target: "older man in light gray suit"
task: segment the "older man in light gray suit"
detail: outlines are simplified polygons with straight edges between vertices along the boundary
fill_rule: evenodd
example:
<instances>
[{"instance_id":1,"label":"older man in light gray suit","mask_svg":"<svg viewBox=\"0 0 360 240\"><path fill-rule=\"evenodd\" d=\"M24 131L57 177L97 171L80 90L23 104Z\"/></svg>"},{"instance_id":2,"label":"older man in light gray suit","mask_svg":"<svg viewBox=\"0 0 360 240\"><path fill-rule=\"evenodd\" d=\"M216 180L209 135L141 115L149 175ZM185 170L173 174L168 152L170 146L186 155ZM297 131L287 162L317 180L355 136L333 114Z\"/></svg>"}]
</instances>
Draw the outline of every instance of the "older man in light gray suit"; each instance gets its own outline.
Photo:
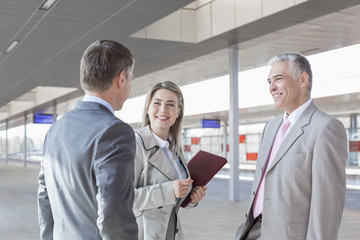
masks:
<instances>
[{"instance_id":1,"label":"older man in light gray suit","mask_svg":"<svg viewBox=\"0 0 360 240\"><path fill-rule=\"evenodd\" d=\"M345 166L348 155L347 148L347 137L343 124L336 119L320 111L315 105L310 97L312 81L312 74L310 64L304 56L296 53L285 53L274 57L269 63L271 68L268 79L270 93L273 97L275 106L285 110L284 114L271 120L266 124L261 141L250 201L246 222L238 228L236 239L288 240L335 240L338 236L338 231L343 211L346 187L345 174ZM284 139L281 144L277 143L282 131L285 135ZM284 128L279 126L286 122L289 122ZM280 146L277 151L275 144Z\"/></svg>"},{"instance_id":2,"label":"older man in light gray suit","mask_svg":"<svg viewBox=\"0 0 360 240\"><path fill-rule=\"evenodd\" d=\"M66 114L49 129L44 144L44 155L39 176L38 207L41 239L92 240L106 239L133 240L137 239L137 225L132 210L134 195L133 189L135 148L135 136L131 127L114 116L114 110L120 110L124 102L129 96L133 76L134 58L130 51L118 42L107 40L97 41L87 48L81 60L80 78L81 85L86 94L83 100L77 103L75 109Z\"/></svg>"}]
</instances>

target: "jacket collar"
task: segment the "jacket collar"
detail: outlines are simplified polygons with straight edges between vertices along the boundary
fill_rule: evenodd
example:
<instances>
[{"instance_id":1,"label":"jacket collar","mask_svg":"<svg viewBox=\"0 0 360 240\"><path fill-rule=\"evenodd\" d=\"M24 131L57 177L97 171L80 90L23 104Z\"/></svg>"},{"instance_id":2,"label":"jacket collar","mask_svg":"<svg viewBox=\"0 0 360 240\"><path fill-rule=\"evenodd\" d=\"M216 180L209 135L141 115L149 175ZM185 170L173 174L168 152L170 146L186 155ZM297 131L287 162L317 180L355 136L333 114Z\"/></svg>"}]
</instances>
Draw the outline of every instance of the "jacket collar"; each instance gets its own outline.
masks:
<instances>
[{"instance_id":1,"label":"jacket collar","mask_svg":"<svg viewBox=\"0 0 360 240\"><path fill-rule=\"evenodd\" d=\"M147 126L141 129L137 132L142 141L143 147L144 147L146 151L145 155L147 159L148 162L156 168L164 175L168 178L168 179L173 180L177 178L176 173L171 165L168 160L163 151L159 151L160 147L157 140L154 137L151 132L149 125L147 125ZM188 175L190 177L190 173L184 156L182 153L178 153L179 155L180 160L182 163Z\"/></svg>"},{"instance_id":2,"label":"jacket collar","mask_svg":"<svg viewBox=\"0 0 360 240\"><path fill-rule=\"evenodd\" d=\"M154 148L159 147L158 144L157 140L154 137L151 132L149 125L146 126L138 131L138 133L142 140L144 148L149 151L150 150Z\"/></svg>"},{"instance_id":3,"label":"jacket collar","mask_svg":"<svg viewBox=\"0 0 360 240\"><path fill-rule=\"evenodd\" d=\"M108 108L101 104L96 102L80 101L78 101L74 109L75 110L98 110L105 111L113 115L113 114Z\"/></svg>"},{"instance_id":4,"label":"jacket collar","mask_svg":"<svg viewBox=\"0 0 360 240\"><path fill-rule=\"evenodd\" d=\"M149 125L139 130L137 133L140 138L145 149L145 156L147 159L148 163L152 165L167 178L171 181L178 178L175 171L169 162L163 151L159 151L160 147L158 145L158 141L154 137L151 132ZM189 170L183 154L178 152L181 161L189 177L190 175ZM186 197L185 197L177 202L176 207L176 212L182 203ZM188 192L190 192L193 186L189 186Z\"/></svg>"},{"instance_id":5,"label":"jacket collar","mask_svg":"<svg viewBox=\"0 0 360 240\"><path fill-rule=\"evenodd\" d=\"M139 135L142 141L144 149L146 150L145 155L146 159L147 157L147 161L157 169L166 177L170 180L173 180L177 178L176 172L174 170L171 164L168 160L166 156L163 151L159 151L160 147L158 145L158 141L154 138L148 125L138 131L138 135Z\"/></svg>"},{"instance_id":6,"label":"jacket collar","mask_svg":"<svg viewBox=\"0 0 360 240\"><path fill-rule=\"evenodd\" d=\"M304 134L304 127L305 127L310 124L313 115L317 109L316 105L312 102L304 111L294 125L290 130L283 142L281 146L276 154L272 163L269 169L269 171L281 160L284 155L300 136ZM283 117L278 117L276 121L277 121L277 125L280 126L282 118ZM278 131L275 131L274 137L275 139L276 132Z\"/></svg>"}]
</instances>

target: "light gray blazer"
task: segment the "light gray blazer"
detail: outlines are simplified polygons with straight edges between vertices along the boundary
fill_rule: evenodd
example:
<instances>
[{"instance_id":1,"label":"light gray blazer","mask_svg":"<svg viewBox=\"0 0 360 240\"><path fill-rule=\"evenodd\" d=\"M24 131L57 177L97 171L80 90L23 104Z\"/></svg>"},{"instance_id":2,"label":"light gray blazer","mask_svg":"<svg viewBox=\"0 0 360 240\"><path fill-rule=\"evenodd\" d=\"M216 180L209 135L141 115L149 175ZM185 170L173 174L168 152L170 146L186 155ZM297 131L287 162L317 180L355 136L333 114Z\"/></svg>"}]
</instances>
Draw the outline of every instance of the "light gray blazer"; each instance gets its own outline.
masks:
<instances>
[{"instance_id":1,"label":"light gray blazer","mask_svg":"<svg viewBox=\"0 0 360 240\"><path fill-rule=\"evenodd\" d=\"M266 176L261 234L261 240L299 240L303 239L310 240L335 240L338 236L338 231L343 211L346 187L345 165L348 157L346 132L342 123L336 119L327 115L319 110L312 102L305 110L287 135L274 160ZM282 122L282 115L269 121L264 130L259 153L248 213L243 233L253 219L251 212L255 196L260 183L262 174L267 162L276 133Z\"/></svg>"},{"instance_id":2,"label":"light gray blazer","mask_svg":"<svg viewBox=\"0 0 360 240\"><path fill-rule=\"evenodd\" d=\"M135 172L135 183L134 181L135 197L133 209L135 214L139 230L139 239L152 240L165 239L166 234L170 219L171 213L176 201L171 181L178 178L172 166L162 149L158 145L158 143L151 132L148 125L136 133L136 145ZM176 240L184 239L184 236L179 219L177 219L177 227L178 231L176 235ZM187 163L182 153L180 153L180 159L187 172L189 178L191 176L187 167ZM184 198L176 205L179 207ZM189 191L192 189L190 185Z\"/></svg>"},{"instance_id":3,"label":"light gray blazer","mask_svg":"<svg viewBox=\"0 0 360 240\"><path fill-rule=\"evenodd\" d=\"M134 195L133 188L135 148L135 135L131 127L117 118L103 105L93 102L78 102L75 109L66 114L49 129L44 144L44 155L39 176L38 209L41 239L88 240L113 239L137 239L137 224L132 210Z\"/></svg>"}]
</instances>

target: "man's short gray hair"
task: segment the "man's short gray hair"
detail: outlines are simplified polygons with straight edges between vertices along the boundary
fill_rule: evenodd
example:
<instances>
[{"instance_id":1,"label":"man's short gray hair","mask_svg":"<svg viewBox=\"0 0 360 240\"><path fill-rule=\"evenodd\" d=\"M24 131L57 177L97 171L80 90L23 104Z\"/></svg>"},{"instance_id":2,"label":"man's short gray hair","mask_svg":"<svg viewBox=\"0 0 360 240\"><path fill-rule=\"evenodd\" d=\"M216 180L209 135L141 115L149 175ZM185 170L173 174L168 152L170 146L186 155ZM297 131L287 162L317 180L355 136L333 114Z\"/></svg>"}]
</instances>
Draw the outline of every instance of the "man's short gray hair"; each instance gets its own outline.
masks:
<instances>
[{"instance_id":1,"label":"man's short gray hair","mask_svg":"<svg viewBox=\"0 0 360 240\"><path fill-rule=\"evenodd\" d=\"M276 63L279 62L287 62L287 60L290 64L291 71L293 72L295 78L299 77L301 73L305 72L308 74L309 78L308 88L309 94L311 93L312 83L312 73L311 66L309 62L306 57L299 53L293 52L289 52L287 53L282 53L275 56L269 60L268 65L271 66Z\"/></svg>"}]
</instances>

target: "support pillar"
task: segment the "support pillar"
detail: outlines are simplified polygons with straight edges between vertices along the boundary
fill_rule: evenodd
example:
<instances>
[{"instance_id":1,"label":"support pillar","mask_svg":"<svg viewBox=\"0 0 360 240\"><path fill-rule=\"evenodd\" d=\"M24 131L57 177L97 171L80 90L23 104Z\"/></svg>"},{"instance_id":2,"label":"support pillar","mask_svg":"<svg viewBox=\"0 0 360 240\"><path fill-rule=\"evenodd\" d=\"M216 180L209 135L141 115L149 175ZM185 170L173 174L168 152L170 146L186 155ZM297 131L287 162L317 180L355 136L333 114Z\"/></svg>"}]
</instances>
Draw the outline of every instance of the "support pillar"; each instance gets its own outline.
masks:
<instances>
[{"instance_id":1,"label":"support pillar","mask_svg":"<svg viewBox=\"0 0 360 240\"><path fill-rule=\"evenodd\" d=\"M9 147L8 144L8 125L9 127L8 119L6 119L6 131L5 129L6 133L5 146L6 149L5 150L6 155L5 156L5 162L7 165L8 161L8 157L9 153L8 148Z\"/></svg>"},{"instance_id":2,"label":"support pillar","mask_svg":"<svg viewBox=\"0 0 360 240\"><path fill-rule=\"evenodd\" d=\"M24 116L24 167L28 166L27 165L27 114L25 111Z\"/></svg>"},{"instance_id":3,"label":"support pillar","mask_svg":"<svg viewBox=\"0 0 360 240\"><path fill-rule=\"evenodd\" d=\"M230 87L230 101L229 124L229 130L230 164L230 173L229 196L229 201L240 201L240 192L239 169L239 121L238 92L238 48L229 48L229 65Z\"/></svg>"},{"instance_id":4,"label":"support pillar","mask_svg":"<svg viewBox=\"0 0 360 240\"><path fill-rule=\"evenodd\" d=\"M223 137L222 146L223 144L222 154L224 158L227 158L227 143L228 145L227 139L228 135L227 130L228 125L226 120L222 122L224 123L223 126Z\"/></svg>"},{"instance_id":5,"label":"support pillar","mask_svg":"<svg viewBox=\"0 0 360 240\"><path fill-rule=\"evenodd\" d=\"M57 120L57 102L55 99L53 102L53 122L56 122Z\"/></svg>"},{"instance_id":6,"label":"support pillar","mask_svg":"<svg viewBox=\"0 0 360 240\"><path fill-rule=\"evenodd\" d=\"M350 120L349 137L349 141L357 145L357 142L355 141L360 141L358 138L357 133L357 114L351 114L350 116ZM352 166L357 166L359 165L358 152L354 151L350 151L349 153L348 164Z\"/></svg>"},{"instance_id":7,"label":"support pillar","mask_svg":"<svg viewBox=\"0 0 360 240\"><path fill-rule=\"evenodd\" d=\"M354 135L358 134L357 133L357 114L351 114L350 117L350 138Z\"/></svg>"}]
</instances>

